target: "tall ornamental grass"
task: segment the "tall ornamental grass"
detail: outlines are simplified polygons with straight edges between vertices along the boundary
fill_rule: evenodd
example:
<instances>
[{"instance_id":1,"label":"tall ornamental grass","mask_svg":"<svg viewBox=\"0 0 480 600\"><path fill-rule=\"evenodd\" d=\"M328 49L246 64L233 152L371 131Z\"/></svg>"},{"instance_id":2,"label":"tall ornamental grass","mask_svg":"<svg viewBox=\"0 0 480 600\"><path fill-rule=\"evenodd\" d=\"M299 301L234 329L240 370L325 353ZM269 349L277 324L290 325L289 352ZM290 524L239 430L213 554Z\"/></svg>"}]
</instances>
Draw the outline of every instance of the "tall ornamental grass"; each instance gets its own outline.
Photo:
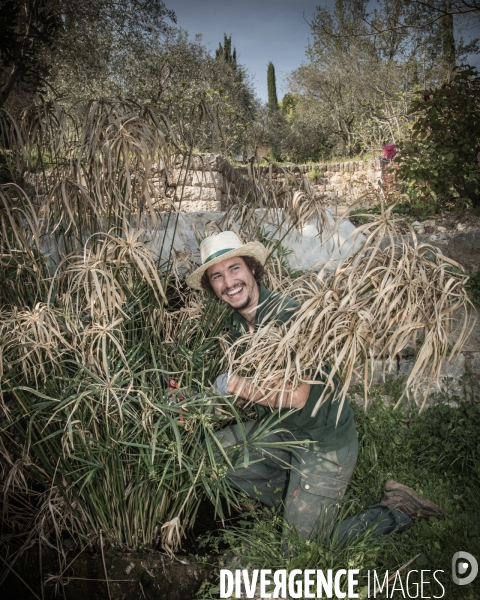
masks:
<instances>
[{"instance_id":1,"label":"tall ornamental grass","mask_svg":"<svg viewBox=\"0 0 480 600\"><path fill-rule=\"evenodd\" d=\"M330 384L335 374L344 377L339 406L355 371L364 368L365 390L368 386L368 365L372 358L390 359L420 333L423 341L411 380L422 374L437 375L445 358L459 347L466 324L455 348L448 348L454 312L467 311L464 271L430 246L394 244L391 210L384 210L377 220L363 228L368 241L359 252L334 270L299 276L288 271L282 241L286 232L316 216L325 237L336 234L323 204L313 199L307 179L294 194L253 170L245 191L246 202L233 204L221 222L199 233L199 238L214 230L236 227L245 240L260 239L269 245L272 255L267 267L268 286L297 298L302 305L289 331L267 326L247 340L248 350L239 360L221 343L229 313L220 302L185 288L184 277L195 265L190 251L176 248L166 235L160 242L160 252L154 254L146 240L167 221L175 231L179 216L162 180L151 178L152 170L170 176L181 159L177 189L179 199L193 159L188 140L197 121L207 114L199 107L188 123L172 124L159 113L131 102L100 100L85 106L38 102L15 120L4 110L0 115L0 138L6 182L0 186L1 267L0 274L0 425L2 541L7 544L18 535L27 546L37 539L63 551L62 538L67 531L83 547L91 543L135 550L161 546L171 552L179 547L183 533L193 522L200 502L206 495L222 518L225 507L238 505L237 495L225 477L229 461L214 433L231 422L242 423L249 408L236 407L234 398L218 398L209 385L221 371L229 369L267 380L269 389L293 386L325 370ZM271 430L281 428L281 418L274 417L244 449L260 445ZM266 235L265 221L277 224L277 233ZM379 241L386 236L390 241L384 250Z\"/></svg>"},{"instance_id":2,"label":"tall ornamental grass","mask_svg":"<svg viewBox=\"0 0 480 600\"><path fill-rule=\"evenodd\" d=\"M238 504L236 494L224 477L229 461L214 433L229 422L243 419L231 399L217 398L209 387L221 368L222 351L216 338L223 332L228 314L223 305L185 289L184 276L192 264L191 252L175 249L165 235L156 256L146 242L147 233L157 233L160 223L176 228L178 215L162 179L175 172L174 165L186 179L191 155L184 139L162 115L132 103L102 100L84 107L38 102L15 121L7 112L1 112L1 140L8 181L0 186L1 259L0 365L1 385L2 523L5 543L21 532L28 543L37 537L62 549L61 536L67 531L82 545L104 541L117 548L139 549L162 546L170 552L178 548L185 529L192 524L201 499L208 496L221 518L226 506ZM251 208L240 217L240 224L253 231L262 219ZM176 181L180 205L184 178ZM151 177L152 168L161 173L160 181ZM264 189L263 197L272 199L272 191ZM261 444L268 431L251 444Z\"/></svg>"}]
</instances>

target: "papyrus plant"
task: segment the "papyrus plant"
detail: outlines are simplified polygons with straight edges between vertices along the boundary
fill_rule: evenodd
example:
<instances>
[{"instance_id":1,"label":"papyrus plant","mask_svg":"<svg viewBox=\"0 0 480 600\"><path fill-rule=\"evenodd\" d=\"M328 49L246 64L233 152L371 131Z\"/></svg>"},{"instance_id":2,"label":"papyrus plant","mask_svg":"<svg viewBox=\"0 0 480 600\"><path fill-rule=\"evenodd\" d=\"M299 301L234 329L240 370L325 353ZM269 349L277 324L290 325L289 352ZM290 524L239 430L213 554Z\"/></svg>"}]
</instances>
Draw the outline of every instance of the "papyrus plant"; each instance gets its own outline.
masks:
<instances>
[{"instance_id":1,"label":"papyrus plant","mask_svg":"<svg viewBox=\"0 0 480 600\"><path fill-rule=\"evenodd\" d=\"M245 418L233 399L217 398L209 385L223 368L220 341L229 312L214 299L184 288L184 275L194 262L189 251L175 248L166 234L155 254L146 241L167 221L176 232L179 217L167 192L167 179L180 160L183 179L176 182L179 199L192 157L179 132L161 114L133 103L102 100L85 106L38 102L17 121L3 111L1 120L3 151L13 181L0 186L1 251L0 328L1 383L0 396L0 451L6 460L1 479L2 518L10 536L23 531L24 539L33 540L31 531L63 553L62 536L66 531L84 544L106 540L113 546L134 549L161 545L173 551L186 527L192 524L200 500L207 495L221 517L226 505L238 505L238 498L225 476L229 460L214 434L226 424ZM415 373L436 375L446 355L454 311L465 308L464 274L430 247L395 245L389 211L362 229L368 240L361 251L334 270L292 278L284 260L283 237L315 215L326 236L336 234L324 205L314 201L305 181L296 193L253 170L245 188L246 202L234 204L220 222L197 234L199 239L214 229L236 228L244 239L262 239L272 250L268 266L268 286L293 296L302 304L294 324L287 331L263 327L249 340L250 350L230 368L284 387L294 385L331 366L328 376L342 375L345 394L353 373L373 358L390 359L421 332L424 340ZM272 428L282 428L275 414L249 445L260 445ZM172 377L181 389L169 390ZM391 240L384 249L380 240L386 236Z\"/></svg>"},{"instance_id":2,"label":"papyrus plant","mask_svg":"<svg viewBox=\"0 0 480 600\"><path fill-rule=\"evenodd\" d=\"M294 298L301 304L288 326L278 326L274 321L241 338L229 349L229 370L252 378L268 395L306 382L315 385L315 378L320 375L326 385L313 411L313 417L322 403L334 392L340 409L354 377L363 380L366 404L373 360L382 361L384 371L396 364L396 358L410 346L418 349L413 367L406 382L406 390L413 392L419 405L423 407L432 382L439 379L442 365L460 349L469 332L469 301L465 287L468 278L461 266L443 255L438 249L428 244L419 244L412 229L413 242L398 236L393 216L393 204L387 209L380 197L382 212L356 231L365 235L365 242L353 256L332 270L328 264L317 274L307 273L282 286L281 292ZM425 393L416 394L421 383ZM238 353L237 347L246 348L246 352Z\"/></svg>"},{"instance_id":3,"label":"papyrus plant","mask_svg":"<svg viewBox=\"0 0 480 600\"><path fill-rule=\"evenodd\" d=\"M228 315L224 307L184 288L184 275L193 263L189 252L174 248L169 238L159 239L160 252L153 252L146 240L157 234L161 222L177 227L178 218L165 187L175 165L181 164L177 193L181 200L183 181L188 178L190 151L162 115L133 103L103 100L85 106L38 102L17 120L1 112L2 150L12 181L0 186L1 263L0 316L0 451L4 460L0 481L4 543L20 533L27 544L35 537L63 552L62 536L69 534L82 544L107 542L112 546L134 549L161 546L171 551L179 545L179 537L193 522L199 503L206 495L222 518L225 505L238 505L238 496L224 477L229 460L214 433L228 422L243 418L231 399L217 398L209 388L220 369L222 352L218 340ZM262 236L254 199L239 224L249 235ZM279 206L273 190L257 179L250 185L255 199ZM259 446L275 423L275 419L251 444ZM171 377L181 385L178 391L169 390ZM283 216L278 212L276 220L280 228ZM233 210L224 220L233 219Z\"/></svg>"}]
</instances>

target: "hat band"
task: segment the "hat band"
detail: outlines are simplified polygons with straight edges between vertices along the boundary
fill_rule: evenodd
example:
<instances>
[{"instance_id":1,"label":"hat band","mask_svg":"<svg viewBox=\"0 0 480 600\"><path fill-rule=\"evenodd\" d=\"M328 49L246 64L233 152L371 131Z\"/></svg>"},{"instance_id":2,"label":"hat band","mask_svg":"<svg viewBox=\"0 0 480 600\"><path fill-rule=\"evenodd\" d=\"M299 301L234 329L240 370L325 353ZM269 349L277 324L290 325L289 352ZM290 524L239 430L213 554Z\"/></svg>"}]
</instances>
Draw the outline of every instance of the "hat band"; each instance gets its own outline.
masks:
<instances>
[{"instance_id":1,"label":"hat band","mask_svg":"<svg viewBox=\"0 0 480 600\"><path fill-rule=\"evenodd\" d=\"M228 249L223 249L216 252L209 256L204 262L204 264L205 264L218 257L226 253L235 249L236 248L226 248Z\"/></svg>"}]
</instances>

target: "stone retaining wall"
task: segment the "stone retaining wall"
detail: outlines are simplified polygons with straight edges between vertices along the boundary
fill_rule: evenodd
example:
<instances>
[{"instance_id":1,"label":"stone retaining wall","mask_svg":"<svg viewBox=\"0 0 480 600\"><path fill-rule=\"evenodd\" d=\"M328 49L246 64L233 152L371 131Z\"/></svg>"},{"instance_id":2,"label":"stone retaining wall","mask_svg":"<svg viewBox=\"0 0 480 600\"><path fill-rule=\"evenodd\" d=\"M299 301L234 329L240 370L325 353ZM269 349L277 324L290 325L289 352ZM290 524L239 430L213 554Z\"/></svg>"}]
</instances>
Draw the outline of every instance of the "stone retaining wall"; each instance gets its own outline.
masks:
<instances>
[{"instance_id":1,"label":"stone retaining wall","mask_svg":"<svg viewBox=\"0 0 480 600\"><path fill-rule=\"evenodd\" d=\"M307 177L312 185L316 197L328 201L332 204L349 204L355 201L371 186L377 187L382 177L382 167L380 158L366 161L352 161L333 163L325 163L279 167L274 165L256 168L251 165L236 167L220 155L210 154L201 154L191 157L188 170L181 157L166 173L166 195L173 200L178 210L183 212L214 211L224 210L232 203L245 201L251 191L254 178L259 174L269 179L281 189L293 191L297 189L302 180Z\"/></svg>"},{"instance_id":2,"label":"stone retaining wall","mask_svg":"<svg viewBox=\"0 0 480 600\"><path fill-rule=\"evenodd\" d=\"M377 158L365 161L349 161L333 163L323 163L293 166L286 169L288 174L307 176L311 182L317 195L333 204L350 204L355 201L371 187L378 187L382 177L382 167L380 158ZM280 170L276 179L285 180L284 172ZM268 168L263 168L266 172Z\"/></svg>"},{"instance_id":3,"label":"stone retaining wall","mask_svg":"<svg viewBox=\"0 0 480 600\"><path fill-rule=\"evenodd\" d=\"M244 200L248 194L251 187L248 177L244 176L241 171L220 155L210 154L202 154L191 157L188 162L179 157L176 163L166 171L166 196L172 199L177 209L182 212L196 212L219 211L224 210L230 203Z\"/></svg>"}]
</instances>

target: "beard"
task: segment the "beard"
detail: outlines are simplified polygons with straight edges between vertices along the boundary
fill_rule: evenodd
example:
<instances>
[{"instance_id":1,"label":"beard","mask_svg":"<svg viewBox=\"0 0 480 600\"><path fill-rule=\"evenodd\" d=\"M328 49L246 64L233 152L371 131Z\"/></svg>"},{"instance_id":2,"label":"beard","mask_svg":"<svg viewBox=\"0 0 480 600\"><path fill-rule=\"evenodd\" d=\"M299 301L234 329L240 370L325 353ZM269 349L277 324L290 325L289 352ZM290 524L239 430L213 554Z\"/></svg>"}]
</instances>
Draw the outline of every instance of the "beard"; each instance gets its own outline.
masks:
<instances>
[{"instance_id":1,"label":"beard","mask_svg":"<svg viewBox=\"0 0 480 600\"><path fill-rule=\"evenodd\" d=\"M251 297L252 296L248 295L245 301L240 305L233 307L237 310L241 310L247 307L251 302Z\"/></svg>"},{"instance_id":2,"label":"beard","mask_svg":"<svg viewBox=\"0 0 480 600\"><path fill-rule=\"evenodd\" d=\"M229 301L228 292L237 288L237 285L233 286L230 288L225 288L222 292L221 299L223 300L233 308L236 310L241 310L247 307L252 301L252 290L249 290L246 284L244 282L242 285L242 291L246 291L247 293L246 297L242 300L239 305L234 299L232 302Z\"/></svg>"}]
</instances>

